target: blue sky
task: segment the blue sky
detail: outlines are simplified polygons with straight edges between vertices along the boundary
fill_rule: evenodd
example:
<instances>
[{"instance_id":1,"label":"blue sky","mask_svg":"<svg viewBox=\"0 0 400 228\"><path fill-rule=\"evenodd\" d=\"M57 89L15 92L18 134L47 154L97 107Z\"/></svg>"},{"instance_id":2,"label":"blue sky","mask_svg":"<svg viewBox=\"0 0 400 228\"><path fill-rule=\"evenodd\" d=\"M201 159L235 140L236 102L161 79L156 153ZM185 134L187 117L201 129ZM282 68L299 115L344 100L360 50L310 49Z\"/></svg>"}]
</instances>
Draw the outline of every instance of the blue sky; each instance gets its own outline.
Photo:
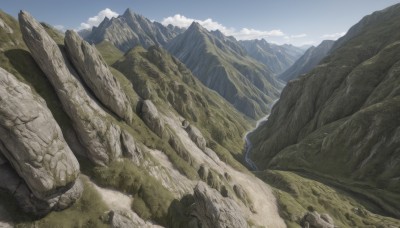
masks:
<instances>
[{"instance_id":1,"label":"blue sky","mask_svg":"<svg viewBox=\"0 0 400 228\"><path fill-rule=\"evenodd\" d=\"M135 12L141 14L149 19L181 26L187 26L192 20L196 20L208 29L219 29L227 35L232 35L239 39L245 39L264 38L268 41L278 43L290 43L295 45L312 44L317 44L324 39L335 39L348 30L351 26L359 21L362 17L375 11L400 2L400 0L281 0L253 0L249 1L239 0L203 0L199 1L191 0L94 0L87 1L77 0L61 1L57 0L3 0L0 6L2 10L14 16L22 9L26 10L39 20L64 29L76 29L85 27L89 24L97 24L105 15L110 16L121 14L129 7ZM87 20L92 17L91 21Z\"/></svg>"}]
</instances>

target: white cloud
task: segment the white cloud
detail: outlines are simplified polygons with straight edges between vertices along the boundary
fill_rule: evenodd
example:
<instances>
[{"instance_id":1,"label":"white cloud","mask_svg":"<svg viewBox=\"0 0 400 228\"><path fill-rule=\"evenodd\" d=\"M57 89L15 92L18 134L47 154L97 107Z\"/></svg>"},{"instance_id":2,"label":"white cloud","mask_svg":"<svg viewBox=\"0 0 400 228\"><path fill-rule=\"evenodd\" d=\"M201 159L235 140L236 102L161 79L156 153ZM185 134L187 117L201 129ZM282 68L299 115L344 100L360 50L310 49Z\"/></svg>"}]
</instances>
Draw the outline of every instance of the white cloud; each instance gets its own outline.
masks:
<instances>
[{"instance_id":1,"label":"white cloud","mask_svg":"<svg viewBox=\"0 0 400 228\"><path fill-rule=\"evenodd\" d=\"M307 34L303 33L302 34L292 35L289 36L289 35L284 36L285 41L286 40L289 40L303 38L307 37Z\"/></svg>"},{"instance_id":2,"label":"white cloud","mask_svg":"<svg viewBox=\"0 0 400 228\"><path fill-rule=\"evenodd\" d=\"M84 29L88 29L94 26L96 26L100 24L104 19L106 17L110 19L113 17L117 17L119 14L115 12L108 8L106 8L98 13L97 15L89 18L86 22L82 22L79 27L78 30Z\"/></svg>"},{"instance_id":3,"label":"white cloud","mask_svg":"<svg viewBox=\"0 0 400 228\"><path fill-rule=\"evenodd\" d=\"M307 34L304 33L296 35L289 36L294 39L299 38L303 38L307 36Z\"/></svg>"},{"instance_id":4,"label":"white cloud","mask_svg":"<svg viewBox=\"0 0 400 228\"><path fill-rule=\"evenodd\" d=\"M198 20L185 17L184 15L176 14L176 15L169 17L163 19L161 23L162 24L166 26L170 24L182 28L186 28L190 26L193 22L197 22L198 23L203 27L211 31L215 30L219 30L225 34L226 35L231 34L235 30L232 28L229 29L219 23L214 21L210 18L209 18L205 20Z\"/></svg>"},{"instance_id":5,"label":"white cloud","mask_svg":"<svg viewBox=\"0 0 400 228\"><path fill-rule=\"evenodd\" d=\"M244 28L237 30L234 28L228 28L210 18L203 20L199 20L185 17L184 15L176 14L176 15L169 17L163 19L161 23L165 26L171 24L182 28L186 28L190 26L192 22L196 22L208 30L212 31L215 30L220 30L224 34L228 36L233 36L239 40L258 39L271 37L284 36L284 33L280 30L277 29L269 31L264 31L248 28Z\"/></svg>"},{"instance_id":6,"label":"white cloud","mask_svg":"<svg viewBox=\"0 0 400 228\"><path fill-rule=\"evenodd\" d=\"M65 31L65 29L66 31L65 26L61 25L54 25L53 27L58 30L63 31Z\"/></svg>"},{"instance_id":7,"label":"white cloud","mask_svg":"<svg viewBox=\"0 0 400 228\"><path fill-rule=\"evenodd\" d=\"M330 39L335 40L345 35L345 32L339 32L341 33L326 34L322 35L321 38L326 39Z\"/></svg>"}]
</instances>

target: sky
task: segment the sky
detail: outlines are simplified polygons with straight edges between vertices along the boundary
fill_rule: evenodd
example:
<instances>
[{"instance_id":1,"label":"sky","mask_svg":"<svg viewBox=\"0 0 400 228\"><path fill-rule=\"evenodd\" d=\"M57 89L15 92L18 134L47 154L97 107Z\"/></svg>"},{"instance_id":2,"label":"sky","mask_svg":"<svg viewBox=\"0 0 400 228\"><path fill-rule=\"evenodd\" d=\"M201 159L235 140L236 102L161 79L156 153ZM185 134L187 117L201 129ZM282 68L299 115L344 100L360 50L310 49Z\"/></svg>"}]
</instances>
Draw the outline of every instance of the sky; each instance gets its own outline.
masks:
<instances>
[{"instance_id":1,"label":"sky","mask_svg":"<svg viewBox=\"0 0 400 228\"><path fill-rule=\"evenodd\" d=\"M280 44L289 43L297 46L308 45L317 45L324 39L336 39L345 34L349 28L360 20L366 15L400 2L400 0L250 0L246 1L242 0L122 0L63 0L1 0L0 9L16 17L20 9L28 11L37 19L52 25L61 30L70 29L77 30L97 25L106 17L115 17L122 13L128 8L150 19L166 24L170 23L182 27L187 27L195 20L209 30L219 29L226 35L231 35L240 40L265 38L268 42Z\"/></svg>"}]
</instances>

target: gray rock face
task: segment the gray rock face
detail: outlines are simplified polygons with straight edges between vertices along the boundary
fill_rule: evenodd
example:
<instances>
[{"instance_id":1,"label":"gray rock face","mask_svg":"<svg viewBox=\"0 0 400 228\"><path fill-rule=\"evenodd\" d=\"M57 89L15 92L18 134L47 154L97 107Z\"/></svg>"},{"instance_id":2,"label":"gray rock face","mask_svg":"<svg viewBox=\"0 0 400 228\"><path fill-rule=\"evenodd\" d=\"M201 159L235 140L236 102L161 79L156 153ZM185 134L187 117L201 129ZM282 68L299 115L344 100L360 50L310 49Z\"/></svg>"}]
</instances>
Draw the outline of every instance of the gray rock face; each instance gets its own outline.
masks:
<instances>
[{"instance_id":1,"label":"gray rock face","mask_svg":"<svg viewBox=\"0 0 400 228\"><path fill-rule=\"evenodd\" d=\"M140 163L143 159L143 155L141 150L137 145L135 141L131 135L127 132L124 130L123 130L121 135L122 140L120 141L122 142L123 156L130 159L131 160L136 164L139 165Z\"/></svg>"},{"instance_id":2,"label":"gray rock face","mask_svg":"<svg viewBox=\"0 0 400 228\"><path fill-rule=\"evenodd\" d=\"M165 133L164 128L164 122L161 118L156 107L155 106L150 100L145 100L142 105L141 112L141 116L143 120L150 129L160 137L162 138L163 137Z\"/></svg>"},{"instance_id":3,"label":"gray rock face","mask_svg":"<svg viewBox=\"0 0 400 228\"><path fill-rule=\"evenodd\" d=\"M47 107L45 101L31 91L30 87L20 82L12 75L0 67L0 149L3 154L12 165L20 177L24 179L29 188L37 198L44 198L61 189L68 189L75 181L79 174L79 164L72 152L65 141L60 128Z\"/></svg>"},{"instance_id":4,"label":"gray rock face","mask_svg":"<svg viewBox=\"0 0 400 228\"><path fill-rule=\"evenodd\" d=\"M227 228L225 227L236 228L234 227L241 228L248 227L246 220L243 215L239 206L231 199L222 197L219 192L213 189L207 187L206 183L200 182L196 185L194 191L194 195L195 201L194 210L191 214L199 220L204 228Z\"/></svg>"},{"instance_id":5,"label":"gray rock face","mask_svg":"<svg viewBox=\"0 0 400 228\"><path fill-rule=\"evenodd\" d=\"M36 197L26 184L26 183L15 171L8 163L0 165L0 189L6 190L15 197L20 208L25 212L34 214L39 216L43 216L53 210L60 210L64 209L68 207L76 201L81 196L83 189L82 185L80 180L78 179L67 188L59 189L53 192L52 195L40 198Z\"/></svg>"},{"instance_id":6,"label":"gray rock face","mask_svg":"<svg viewBox=\"0 0 400 228\"><path fill-rule=\"evenodd\" d=\"M84 41L80 37L75 31L67 30L65 37L65 44L71 61L74 65L80 75L88 86L102 103L113 112L121 118L130 122L132 118L132 108L125 93L123 91L119 83L108 67L95 47Z\"/></svg>"},{"instance_id":7,"label":"gray rock face","mask_svg":"<svg viewBox=\"0 0 400 228\"><path fill-rule=\"evenodd\" d=\"M42 26L31 16L28 13L21 11L19 15L20 25L24 40L31 52L34 59L46 75L55 89L65 111L73 122L73 126L82 144L88 151L89 158L95 163L99 165L104 165L121 156L121 150L120 137L121 131L119 127L112 122L111 118L88 94L78 79L77 73L73 69L65 58L57 45L46 32Z\"/></svg>"},{"instance_id":8,"label":"gray rock face","mask_svg":"<svg viewBox=\"0 0 400 228\"><path fill-rule=\"evenodd\" d=\"M200 131L194 126L193 125L189 125L186 129L190 138L201 150L205 151L206 147L206 141L204 137Z\"/></svg>"},{"instance_id":9,"label":"gray rock face","mask_svg":"<svg viewBox=\"0 0 400 228\"><path fill-rule=\"evenodd\" d=\"M112 19L105 18L101 24L97 27L93 27L91 33L84 38L91 43L99 43L105 40L109 41L115 46L124 52L138 45L140 45L146 48L155 45L163 46L170 40L183 31L177 27L171 26L164 27L161 23L153 22L146 18L133 12L128 8L124 13L124 14Z\"/></svg>"},{"instance_id":10,"label":"gray rock face","mask_svg":"<svg viewBox=\"0 0 400 228\"><path fill-rule=\"evenodd\" d=\"M320 215L316 212L315 211L313 212L309 212L303 217L302 221L303 227L316 228L334 228L333 220L331 219L329 215L326 214Z\"/></svg>"}]
</instances>

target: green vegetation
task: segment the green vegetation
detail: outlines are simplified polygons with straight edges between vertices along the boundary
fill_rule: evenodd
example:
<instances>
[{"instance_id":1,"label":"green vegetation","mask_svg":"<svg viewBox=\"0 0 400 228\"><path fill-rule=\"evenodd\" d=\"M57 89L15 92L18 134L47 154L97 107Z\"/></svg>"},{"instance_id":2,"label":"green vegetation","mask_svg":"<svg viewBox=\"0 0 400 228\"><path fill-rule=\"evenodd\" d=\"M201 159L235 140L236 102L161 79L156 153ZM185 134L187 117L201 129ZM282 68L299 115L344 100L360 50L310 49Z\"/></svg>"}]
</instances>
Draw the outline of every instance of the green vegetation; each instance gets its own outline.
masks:
<instances>
[{"instance_id":1,"label":"green vegetation","mask_svg":"<svg viewBox=\"0 0 400 228\"><path fill-rule=\"evenodd\" d=\"M113 67L120 71L130 80L135 91L144 99L151 99L158 107L167 112L171 110L167 103L171 104L175 111L198 127L206 138L210 147L216 152L221 159L237 169L246 170L243 166L235 160L233 156L240 157L243 149L243 142L242 137L245 131L250 128L249 120L237 111L216 93L203 86L190 72L183 64L160 48L158 47L152 47L147 51L141 47L136 47L125 54L125 56L113 64ZM215 141L214 136L219 141ZM105 51L100 50L101 54Z\"/></svg>"},{"instance_id":2,"label":"green vegetation","mask_svg":"<svg viewBox=\"0 0 400 228\"><path fill-rule=\"evenodd\" d=\"M100 51L101 51L102 56L107 64L111 66L114 63L123 56L123 52L122 52L114 46L114 45L107 41L103 41L97 44L96 43L96 48Z\"/></svg>"},{"instance_id":3,"label":"green vegetation","mask_svg":"<svg viewBox=\"0 0 400 228\"><path fill-rule=\"evenodd\" d=\"M167 213L171 203L174 199L171 193L161 185L161 183L148 174L143 168L140 168L127 161L115 162L109 165L109 167L96 167L94 170L94 180L101 185L107 187L111 187L134 196L132 207L143 219L147 219L151 218L161 224L167 224Z\"/></svg>"},{"instance_id":4,"label":"green vegetation","mask_svg":"<svg viewBox=\"0 0 400 228\"><path fill-rule=\"evenodd\" d=\"M328 213L334 220L335 226L342 227L399 227L400 221L372 213L364 206L359 201L356 195L343 190L325 185L317 181L311 180L292 172L282 171L263 171L255 173L259 178L274 187L276 196L279 204L280 213L287 223L288 227L299 227L299 223L301 219L311 207L319 213Z\"/></svg>"},{"instance_id":5,"label":"green vegetation","mask_svg":"<svg viewBox=\"0 0 400 228\"><path fill-rule=\"evenodd\" d=\"M21 228L28 227L36 227L51 228L55 227L66 228L75 227L79 228L88 227L96 228L109 227L101 221L101 217L108 209L95 189L88 183L88 179L85 177L80 177L83 183L84 189L82 196L77 202L68 209L58 212L54 211L47 215L46 217L38 219L26 214L19 209L16 202L10 194L6 193L0 192L0 202L4 203L16 226Z\"/></svg>"}]
</instances>

